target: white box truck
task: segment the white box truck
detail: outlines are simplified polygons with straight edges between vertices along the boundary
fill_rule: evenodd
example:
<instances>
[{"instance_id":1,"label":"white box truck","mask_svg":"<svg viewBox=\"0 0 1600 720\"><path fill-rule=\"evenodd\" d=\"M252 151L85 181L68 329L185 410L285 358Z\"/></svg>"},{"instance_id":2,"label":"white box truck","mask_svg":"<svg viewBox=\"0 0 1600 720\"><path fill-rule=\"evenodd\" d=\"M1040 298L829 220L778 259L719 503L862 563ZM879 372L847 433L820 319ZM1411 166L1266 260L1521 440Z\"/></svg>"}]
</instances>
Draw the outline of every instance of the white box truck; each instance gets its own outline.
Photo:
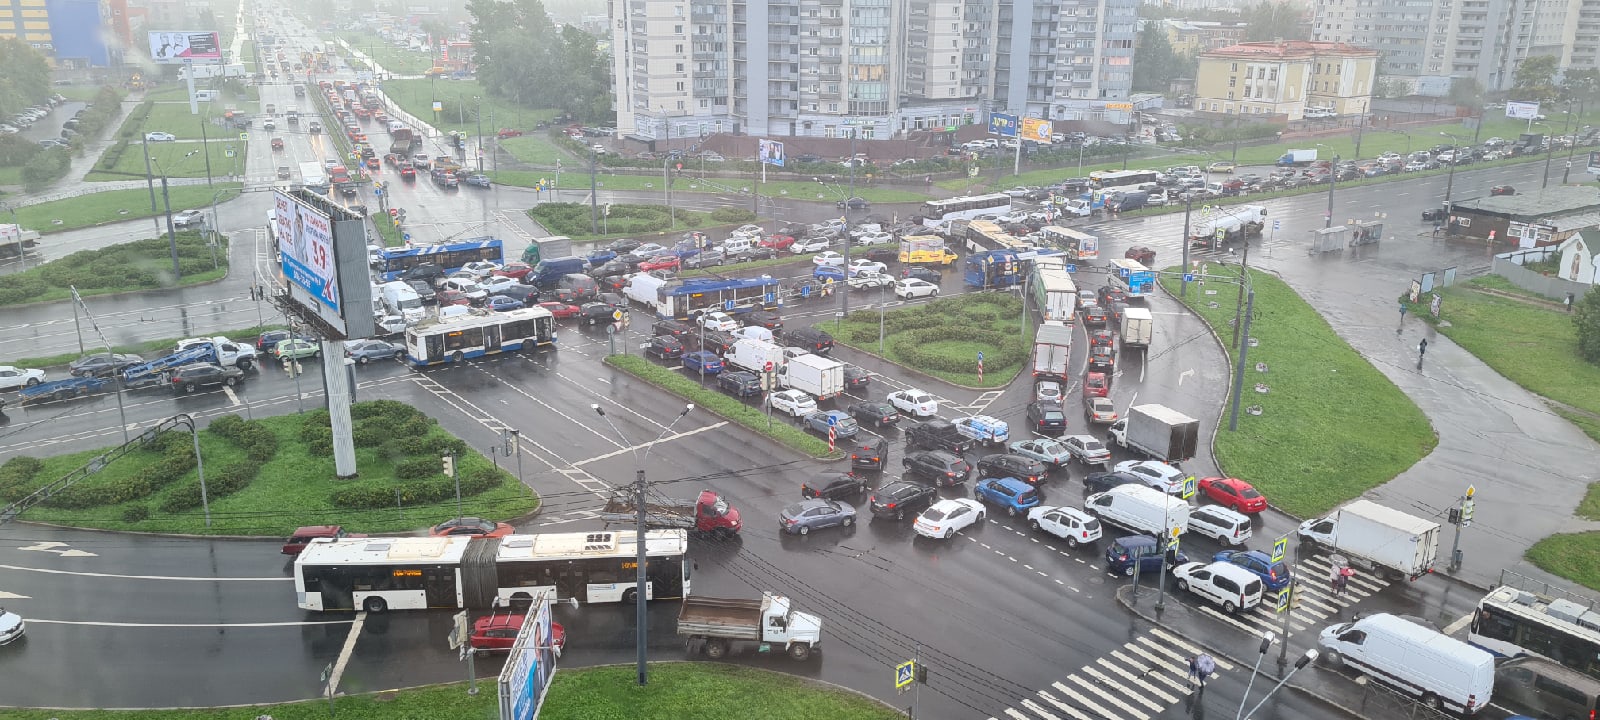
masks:
<instances>
[{"instance_id":1,"label":"white box truck","mask_svg":"<svg viewBox=\"0 0 1600 720\"><path fill-rule=\"evenodd\" d=\"M1170 408L1156 404L1146 404L1129 408L1128 415L1112 424L1110 430L1113 440L1123 447L1139 451L1152 458L1166 462L1179 462L1194 457L1198 444L1199 421Z\"/></svg>"},{"instance_id":2,"label":"white box truck","mask_svg":"<svg viewBox=\"0 0 1600 720\"><path fill-rule=\"evenodd\" d=\"M735 342L725 356L726 363L742 369L758 373L764 372L769 364L775 370L783 366L785 361L782 347L773 343L755 339L742 339Z\"/></svg>"},{"instance_id":3,"label":"white box truck","mask_svg":"<svg viewBox=\"0 0 1600 720\"><path fill-rule=\"evenodd\" d=\"M1438 550L1440 525L1367 500L1357 500L1322 518L1308 520L1301 524L1298 534L1301 543L1325 548L1346 555L1357 568L1391 577L1403 576L1413 580L1431 572Z\"/></svg>"},{"instance_id":4,"label":"white box truck","mask_svg":"<svg viewBox=\"0 0 1600 720\"><path fill-rule=\"evenodd\" d=\"M677 625L677 634L686 638L692 647L697 644L708 659L719 660L725 658L734 643L755 644L763 651L770 647L779 649L796 661L805 661L819 644L823 621L817 616L791 609L789 598L765 592L760 600L719 598L691 595L683 598Z\"/></svg>"},{"instance_id":5,"label":"white box truck","mask_svg":"<svg viewBox=\"0 0 1600 720\"><path fill-rule=\"evenodd\" d=\"M1149 308L1139 307L1128 307L1124 309L1119 335L1122 347L1129 347L1148 348L1153 338L1153 316Z\"/></svg>"},{"instance_id":6,"label":"white box truck","mask_svg":"<svg viewBox=\"0 0 1600 720\"><path fill-rule=\"evenodd\" d=\"M382 285L383 304L390 314L398 315L404 318L407 323L416 323L424 319L425 311L419 295L414 288L404 281L392 281Z\"/></svg>"},{"instance_id":7,"label":"white box truck","mask_svg":"<svg viewBox=\"0 0 1600 720\"><path fill-rule=\"evenodd\" d=\"M789 359L787 363L776 367L776 378L780 387L798 389L807 393L819 400L823 400L842 395L845 389L844 370L844 363L813 354L802 354Z\"/></svg>"},{"instance_id":8,"label":"white box truck","mask_svg":"<svg viewBox=\"0 0 1600 720\"><path fill-rule=\"evenodd\" d=\"M1039 325L1036 334L1033 355L1033 374L1035 378L1058 378L1064 380L1069 378L1069 364L1073 334L1070 326L1057 322L1044 322Z\"/></svg>"}]
</instances>

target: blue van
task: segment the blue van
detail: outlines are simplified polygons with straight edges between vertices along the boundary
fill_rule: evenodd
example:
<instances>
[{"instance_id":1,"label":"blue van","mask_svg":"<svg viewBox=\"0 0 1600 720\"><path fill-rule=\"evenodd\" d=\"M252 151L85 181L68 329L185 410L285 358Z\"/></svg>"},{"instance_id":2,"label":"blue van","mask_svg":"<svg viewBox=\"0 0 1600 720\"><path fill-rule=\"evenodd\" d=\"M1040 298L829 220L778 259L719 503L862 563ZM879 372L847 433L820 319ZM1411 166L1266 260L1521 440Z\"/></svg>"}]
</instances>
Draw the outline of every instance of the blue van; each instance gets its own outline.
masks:
<instances>
[{"instance_id":1,"label":"blue van","mask_svg":"<svg viewBox=\"0 0 1600 720\"><path fill-rule=\"evenodd\" d=\"M1159 572L1166 567L1172 567L1189 561L1187 557L1180 549L1168 563L1158 549L1157 541L1149 536L1129 536L1119 538L1106 547L1106 563L1108 572L1131 577L1136 573Z\"/></svg>"},{"instance_id":2,"label":"blue van","mask_svg":"<svg viewBox=\"0 0 1600 720\"><path fill-rule=\"evenodd\" d=\"M569 256L565 257L540 259L534 269L528 276L527 282L541 289L553 289L563 277L569 274L582 274L587 266L585 259L578 257Z\"/></svg>"}]
</instances>

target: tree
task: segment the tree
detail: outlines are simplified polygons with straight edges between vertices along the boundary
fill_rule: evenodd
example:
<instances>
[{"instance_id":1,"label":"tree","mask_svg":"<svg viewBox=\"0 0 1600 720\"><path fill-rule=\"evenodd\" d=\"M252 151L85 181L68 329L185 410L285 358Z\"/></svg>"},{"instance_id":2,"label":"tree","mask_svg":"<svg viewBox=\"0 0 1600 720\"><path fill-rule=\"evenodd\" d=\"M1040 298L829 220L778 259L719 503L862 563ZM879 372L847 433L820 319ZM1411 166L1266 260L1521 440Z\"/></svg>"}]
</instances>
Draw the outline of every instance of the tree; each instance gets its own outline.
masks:
<instances>
[{"instance_id":1,"label":"tree","mask_svg":"<svg viewBox=\"0 0 1600 720\"><path fill-rule=\"evenodd\" d=\"M12 38L0 39L0 68L5 68L5 72L0 72L0 117L10 117L19 111L48 97L50 90L50 69L45 57L23 41Z\"/></svg>"},{"instance_id":2,"label":"tree","mask_svg":"<svg viewBox=\"0 0 1600 720\"><path fill-rule=\"evenodd\" d=\"M1406 93L1407 88L1404 82L1393 78L1383 78L1378 80L1373 95L1378 98L1396 98L1403 97Z\"/></svg>"},{"instance_id":3,"label":"tree","mask_svg":"<svg viewBox=\"0 0 1600 720\"><path fill-rule=\"evenodd\" d=\"M1579 69L1569 68L1564 72L1559 90L1561 98L1589 103L1600 98L1600 69L1588 68Z\"/></svg>"},{"instance_id":4,"label":"tree","mask_svg":"<svg viewBox=\"0 0 1600 720\"><path fill-rule=\"evenodd\" d=\"M1240 13L1238 19L1246 23L1245 41L1256 42L1278 40L1310 40L1309 27L1302 23L1303 11L1295 4L1287 1L1275 2L1268 0L1247 8Z\"/></svg>"},{"instance_id":5,"label":"tree","mask_svg":"<svg viewBox=\"0 0 1600 720\"><path fill-rule=\"evenodd\" d=\"M1137 38L1137 47L1132 66L1132 87L1135 92L1166 93L1172 79L1181 75L1183 63L1174 50L1166 33L1164 23L1157 21L1147 22Z\"/></svg>"},{"instance_id":6,"label":"tree","mask_svg":"<svg viewBox=\"0 0 1600 720\"><path fill-rule=\"evenodd\" d=\"M1590 363L1600 363L1600 292L1590 291L1572 305L1572 318L1575 325L1579 354Z\"/></svg>"},{"instance_id":7,"label":"tree","mask_svg":"<svg viewBox=\"0 0 1600 720\"><path fill-rule=\"evenodd\" d=\"M1542 101L1554 99L1558 93L1554 80L1558 67L1558 58L1551 56L1535 56L1523 60L1514 73L1514 83L1510 93L1513 99L1523 101Z\"/></svg>"},{"instance_id":8,"label":"tree","mask_svg":"<svg viewBox=\"0 0 1600 720\"><path fill-rule=\"evenodd\" d=\"M1468 77L1457 77L1452 79L1450 88L1448 92L1448 99L1457 106L1472 108L1482 108L1484 99L1484 93L1482 85L1474 78Z\"/></svg>"},{"instance_id":9,"label":"tree","mask_svg":"<svg viewBox=\"0 0 1600 720\"><path fill-rule=\"evenodd\" d=\"M468 0L467 10L474 17L470 33L478 63L478 79L490 94L537 107L555 107L580 118L595 119L607 117L611 111L609 94L610 64L608 56L599 50L595 38L571 26L558 33L541 0Z\"/></svg>"}]
</instances>

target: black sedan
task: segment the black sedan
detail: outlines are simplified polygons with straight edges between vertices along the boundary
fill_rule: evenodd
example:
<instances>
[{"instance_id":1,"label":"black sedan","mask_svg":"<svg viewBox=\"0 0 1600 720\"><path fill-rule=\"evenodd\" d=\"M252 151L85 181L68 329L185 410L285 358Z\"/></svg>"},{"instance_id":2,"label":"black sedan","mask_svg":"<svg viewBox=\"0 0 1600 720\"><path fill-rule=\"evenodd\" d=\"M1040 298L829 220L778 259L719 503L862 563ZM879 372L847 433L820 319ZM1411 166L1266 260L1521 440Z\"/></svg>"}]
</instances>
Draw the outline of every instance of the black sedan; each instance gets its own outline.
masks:
<instances>
[{"instance_id":1,"label":"black sedan","mask_svg":"<svg viewBox=\"0 0 1600 720\"><path fill-rule=\"evenodd\" d=\"M905 274L908 279L915 279L922 280L937 285L941 283L942 277L938 271L927 267L914 266L907 269Z\"/></svg>"},{"instance_id":2,"label":"black sedan","mask_svg":"<svg viewBox=\"0 0 1600 720\"><path fill-rule=\"evenodd\" d=\"M852 404L847 407L847 412L860 423L864 425L870 423L875 427L881 427L886 424L893 424L898 423L900 415L894 406L884 401L865 401Z\"/></svg>"},{"instance_id":3,"label":"black sedan","mask_svg":"<svg viewBox=\"0 0 1600 720\"><path fill-rule=\"evenodd\" d=\"M1002 453L985 456L976 463L979 475L986 478L993 477L1011 477L1035 485L1043 481L1047 472L1046 466L1039 460L1013 453Z\"/></svg>"},{"instance_id":4,"label":"black sedan","mask_svg":"<svg viewBox=\"0 0 1600 720\"><path fill-rule=\"evenodd\" d=\"M746 326L757 326L766 328L776 333L782 329L783 323L778 313L766 310L754 310L742 316Z\"/></svg>"},{"instance_id":5,"label":"black sedan","mask_svg":"<svg viewBox=\"0 0 1600 720\"><path fill-rule=\"evenodd\" d=\"M433 304L436 300L436 290L431 284L425 281L417 280L407 282L415 291L418 295L420 301L425 304Z\"/></svg>"},{"instance_id":6,"label":"black sedan","mask_svg":"<svg viewBox=\"0 0 1600 720\"><path fill-rule=\"evenodd\" d=\"M1049 431L1059 431L1067 429L1067 420L1060 401L1044 400L1029 403L1027 407L1027 416L1030 426L1035 432L1043 434Z\"/></svg>"},{"instance_id":7,"label":"black sedan","mask_svg":"<svg viewBox=\"0 0 1600 720\"><path fill-rule=\"evenodd\" d=\"M867 488L867 481L862 477L846 472L822 472L815 475L812 479L801 486L801 496L806 499L817 498L836 500L854 498L865 492Z\"/></svg>"},{"instance_id":8,"label":"black sedan","mask_svg":"<svg viewBox=\"0 0 1600 720\"><path fill-rule=\"evenodd\" d=\"M1100 493L1122 485L1141 485L1145 484L1141 477L1127 472L1098 472L1086 475L1083 481L1086 493Z\"/></svg>"},{"instance_id":9,"label":"black sedan","mask_svg":"<svg viewBox=\"0 0 1600 720\"><path fill-rule=\"evenodd\" d=\"M1115 362L1115 357L1113 348L1105 346L1094 346L1090 348L1089 367L1093 371L1111 372L1114 370Z\"/></svg>"},{"instance_id":10,"label":"black sedan","mask_svg":"<svg viewBox=\"0 0 1600 720\"><path fill-rule=\"evenodd\" d=\"M615 321L618 310L609 304L602 302L590 302L581 306L579 317L580 321L588 325L596 325Z\"/></svg>"},{"instance_id":11,"label":"black sedan","mask_svg":"<svg viewBox=\"0 0 1600 720\"><path fill-rule=\"evenodd\" d=\"M840 209L846 209L857 210L870 208L871 203L863 197L852 197L845 200L840 200L836 202L836 206Z\"/></svg>"},{"instance_id":12,"label":"black sedan","mask_svg":"<svg viewBox=\"0 0 1600 720\"><path fill-rule=\"evenodd\" d=\"M909 515L913 516L934 503L939 499L938 492L933 486L901 480L891 482L879 488L869 497L869 508L874 517L885 517L901 520Z\"/></svg>"},{"instance_id":13,"label":"black sedan","mask_svg":"<svg viewBox=\"0 0 1600 720\"><path fill-rule=\"evenodd\" d=\"M663 360L677 359L682 357L684 350L683 342L676 337L669 335L659 335L651 338L646 345L644 350L645 354Z\"/></svg>"},{"instance_id":14,"label":"black sedan","mask_svg":"<svg viewBox=\"0 0 1600 720\"><path fill-rule=\"evenodd\" d=\"M871 374L862 368L851 364L845 364L843 370L844 379L846 388L854 390L864 388L870 384Z\"/></svg>"},{"instance_id":15,"label":"black sedan","mask_svg":"<svg viewBox=\"0 0 1600 720\"><path fill-rule=\"evenodd\" d=\"M1093 306L1084 310L1082 314L1084 326L1105 327L1107 323L1107 312L1103 307Z\"/></svg>"},{"instance_id":16,"label":"black sedan","mask_svg":"<svg viewBox=\"0 0 1600 720\"><path fill-rule=\"evenodd\" d=\"M76 377L104 376L113 374L131 366L143 363L144 359L140 356L132 354L114 354L100 353L77 359L69 365L71 375Z\"/></svg>"}]
</instances>

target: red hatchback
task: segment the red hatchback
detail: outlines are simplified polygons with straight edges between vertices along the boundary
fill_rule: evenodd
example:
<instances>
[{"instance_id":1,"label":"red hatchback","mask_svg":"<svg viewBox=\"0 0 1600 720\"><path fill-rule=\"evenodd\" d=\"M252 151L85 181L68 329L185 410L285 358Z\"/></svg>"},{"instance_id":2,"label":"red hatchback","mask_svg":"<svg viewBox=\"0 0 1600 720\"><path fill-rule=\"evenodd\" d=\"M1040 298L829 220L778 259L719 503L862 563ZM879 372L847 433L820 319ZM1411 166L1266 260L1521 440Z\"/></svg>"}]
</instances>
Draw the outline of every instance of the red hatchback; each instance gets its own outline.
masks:
<instances>
[{"instance_id":1,"label":"red hatchback","mask_svg":"<svg viewBox=\"0 0 1600 720\"><path fill-rule=\"evenodd\" d=\"M511 612L492 614L475 620L469 645L476 651L491 652L503 652L511 649L527 618L526 614ZM552 622L550 642L555 655L559 658L564 648L567 637L564 628L560 623Z\"/></svg>"},{"instance_id":2,"label":"red hatchback","mask_svg":"<svg viewBox=\"0 0 1600 720\"><path fill-rule=\"evenodd\" d=\"M281 549L282 554L291 555L299 555L314 539L323 538L335 539L354 538L365 538L367 535L346 533L339 525L324 525L322 526L308 526L297 528Z\"/></svg>"},{"instance_id":3,"label":"red hatchback","mask_svg":"<svg viewBox=\"0 0 1600 720\"><path fill-rule=\"evenodd\" d=\"M538 307L548 310L558 320L562 320L577 317L581 312L581 308L575 305L559 302L550 301L538 303Z\"/></svg>"},{"instance_id":4,"label":"red hatchback","mask_svg":"<svg viewBox=\"0 0 1600 720\"><path fill-rule=\"evenodd\" d=\"M647 272L655 270L677 270L680 266L681 261L679 257L675 255L660 255L640 263L637 269L641 272Z\"/></svg>"},{"instance_id":5,"label":"red hatchback","mask_svg":"<svg viewBox=\"0 0 1600 720\"><path fill-rule=\"evenodd\" d=\"M497 538L506 536L511 534L514 527L507 523L489 521L482 518L468 516L451 519L430 528L429 535L436 537L484 537Z\"/></svg>"},{"instance_id":6,"label":"red hatchback","mask_svg":"<svg viewBox=\"0 0 1600 720\"><path fill-rule=\"evenodd\" d=\"M1247 482L1234 478L1207 477L1199 480L1197 484L1200 491L1217 503L1241 513L1258 513L1264 511L1268 504L1267 499Z\"/></svg>"},{"instance_id":7,"label":"red hatchback","mask_svg":"<svg viewBox=\"0 0 1600 720\"><path fill-rule=\"evenodd\" d=\"M533 271L534 267L530 264L522 262L510 262L497 269L492 272L492 276L508 277L519 280L523 280L527 275Z\"/></svg>"},{"instance_id":8,"label":"red hatchback","mask_svg":"<svg viewBox=\"0 0 1600 720\"><path fill-rule=\"evenodd\" d=\"M1108 397L1110 383L1107 374L1099 372L1090 372L1085 374L1084 388L1083 392L1085 397Z\"/></svg>"},{"instance_id":9,"label":"red hatchback","mask_svg":"<svg viewBox=\"0 0 1600 720\"><path fill-rule=\"evenodd\" d=\"M788 250L795 243L795 239L792 235L775 234L764 238L759 241L759 247L770 248L781 251Z\"/></svg>"}]
</instances>

